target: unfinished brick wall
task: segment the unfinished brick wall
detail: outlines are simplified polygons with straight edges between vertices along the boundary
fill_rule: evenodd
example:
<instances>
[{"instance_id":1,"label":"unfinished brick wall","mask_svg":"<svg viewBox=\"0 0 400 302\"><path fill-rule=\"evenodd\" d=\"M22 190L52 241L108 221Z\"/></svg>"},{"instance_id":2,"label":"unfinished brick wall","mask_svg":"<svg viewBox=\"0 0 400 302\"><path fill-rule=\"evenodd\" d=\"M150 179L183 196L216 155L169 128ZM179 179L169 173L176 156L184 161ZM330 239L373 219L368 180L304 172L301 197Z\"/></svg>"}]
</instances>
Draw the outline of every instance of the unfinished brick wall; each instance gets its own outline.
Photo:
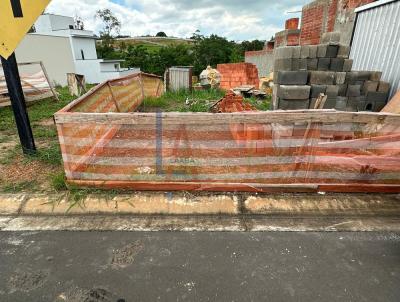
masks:
<instances>
[{"instance_id":1,"label":"unfinished brick wall","mask_svg":"<svg viewBox=\"0 0 400 302\"><path fill-rule=\"evenodd\" d=\"M302 12L302 18L300 40L300 45L315 45L321 43L321 38L323 33L336 31L340 32L343 37L340 41L346 44L350 44L351 34L354 26L355 14L354 10L358 7L376 1L374 0L316 0L303 7Z\"/></svg>"},{"instance_id":2,"label":"unfinished brick wall","mask_svg":"<svg viewBox=\"0 0 400 302\"><path fill-rule=\"evenodd\" d=\"M218 64L217 69L221 75L221 83L220 87L227 90L243 85L254 85L258 89L259 85L259 81L258 72L256 65L249 63L233 63L231 64Z\"/></svg>"},{"instance_id":3,"label":"unfinished brick wall","mask_svg":"<svg viewBox=\"0 0 400 302\"><path fill-rule=\"evenodd\" d=\"M286 20L285 27L286 30L291 29L298 29L299 25L299 18L293 18Z\"/></svg>"}]
</instances>

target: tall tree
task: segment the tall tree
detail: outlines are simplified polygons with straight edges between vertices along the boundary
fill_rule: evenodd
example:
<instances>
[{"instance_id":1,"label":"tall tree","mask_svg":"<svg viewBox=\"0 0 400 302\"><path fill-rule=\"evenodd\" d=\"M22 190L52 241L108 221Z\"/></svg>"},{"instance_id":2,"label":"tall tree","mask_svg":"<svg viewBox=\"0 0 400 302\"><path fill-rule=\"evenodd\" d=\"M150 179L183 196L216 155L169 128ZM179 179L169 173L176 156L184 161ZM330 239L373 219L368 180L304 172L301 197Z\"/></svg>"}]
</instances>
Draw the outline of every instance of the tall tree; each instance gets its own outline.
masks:
<instances>
[{"instance_id":1,"label":"tall tree","mask_svg":"<svg viewBox=\"0 0 400 302\"><path fill-rule=\"evenodd\" d=\"M103 28L100 32L101 45L98 45L97 50L99 58L113 58L113 59L118 57L114 50L114 36L119 34L121 27L121 23L118 19L112 12L110 9L103 9L96 12L95 18L101 20L103 24Z\"/></svg>"}]
</instances>

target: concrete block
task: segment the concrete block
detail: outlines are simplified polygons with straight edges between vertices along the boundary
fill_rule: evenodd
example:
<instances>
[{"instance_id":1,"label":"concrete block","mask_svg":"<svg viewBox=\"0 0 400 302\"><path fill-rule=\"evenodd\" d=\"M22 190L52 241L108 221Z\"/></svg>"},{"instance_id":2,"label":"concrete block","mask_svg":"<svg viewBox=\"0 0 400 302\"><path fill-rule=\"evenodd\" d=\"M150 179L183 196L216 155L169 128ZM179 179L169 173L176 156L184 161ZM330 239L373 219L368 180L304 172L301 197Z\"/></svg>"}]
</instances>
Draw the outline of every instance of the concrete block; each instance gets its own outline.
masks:
<instances>
[{"instance_id":1,"label":"concrete block","mask_svg":"<svg viewBox=\"0 0 400 302\"><path fill-rule=\"evenodd\" d=\"M305 59L309 58L310 56L310 46L308 45L304 45L300 47L302 48L301 49L300 58Z\"/></svg>"},{"instance_id":2,"label":"concrete block","mask_svg":"<svg viewBox=\"0 0 400 302\"><path fill-rule=\"evenodd\" d=\"M365 101L359 101L357 105L357 111L361 112L362 111L367 111L366 108L366 106L367 102ZM372 109L372 104L371 107Z\"/></svg>"},{"instance_id":3,"label":"concrete block","mask_svg":"<svg viewBox=\"0 0 400 302\"><path fill-rule=\"evenodd\" d=\"M301 59L296 58L298 59L291 59L292 63L292 71L299 71L300 64L299 61Z\"/></svg>"},{"instance_id":4,"label":"concrete block","mask_svg":"<svg viewBox=\"0 0 400 302\"><path fill-rule=\"evenodd\" d=\"M361 85L355 85L349 84L348 87L347 91L346 96L351 97L359 97L361 94Z\"/></svg>"},{"instance_id":5,"label":"concrete block","mask_svg":"<svg viewBox=\"0 0 400 302\"><path fill-rule=\"evenodd\" d=\"M369 92L366 97L367 98L367 102L384 102L386 103L388 99L388 93L377 91L379 92Z\"/></svg>"},{"instance_id":6,"label":"concrete block","mask_svg":"<svg viewBox=\"0 0 400 302\"><path fill-rule=\"evenodd\" d=\"M328 33L323 33L321 39L321 43L326 44L324 43L335 44L339 44L340 40L340 32L326 32Z\"/></svg>"},{"instance_id":7,"label":"concrete block","mask_svg":"<svg viewBox=\"0 0 400 302\"><path fill-rule=\"evenodd\" d=\"M370 79L368 80L373 81L379 81L377 82L381 81L382 73L383 72L377 71L372 71L371 74Z\"/></svg>"},{"instance_id":8,"label":"concrete block","mask_svg":"<svg viewBox=\"0 0 400 302\"><path fill-rule=\"evenodd\" d=\"M293 48L291 47L279 47L275 49L274 54L275 59L291 59L293 56Z\"/></svg>"},{"instance_id":9,"label":"concrete block","mask_svg":"<svg viewBox=\"0 0 400 302\"><path fill-rule=\"evenodd\" d=\"M326 57L328 45L326 44L319 44L321 45L317 45L317 57L320 58L324 58Z\"/></svg>"},{"instance_id":10,"label":"concrete block","mask_svg":"<svg viewBox=\"0 0 400 302\"><path fill-rule=\"evenodd\" d=\"M305 70L303 71L307 70L307 59L305 58L301 58L297 60L299 60L299 70Z\"/></svg>"},{"instance_id":11,"label":"concrete block","mask_svg":"<svg viewBox=\"0 0 400 302\"><path fill-rule=\"evenodd\" d=\"M311 98L318 98L321 93L324 94L326 93L327 85L311 85Z\"/></svg>"},{"instance_id":12,"label":"concrete block","mask_svg":"<svg viewBox=\"0 0 400 302\"><path fill-rule=\"evenodd\" d=\"M348 59L350 54L350 48L351 50L350 46L346 45L339 45L339 47L337 57L339 58Z\"/></svg>"},{"instance_id":13,"label":"concrete block","mask_svg":"<svg viewBox=\"0 0 400 302\"><path fill-rule=\"evenodd\" d=\"M284 110L295 110L308 109L309 107L309 103L310 103L309 99L305 100L290 100L280 99L279 102L279 109Z\"/></svg>"},{"instance_id":14,"label":"concrete block","mask_svg":"<svg viewBox=\"0 0 400 302\"><path fill-rule=\"evenodd\" d=\"M351 59L345 59L344 62L343 68L343 72L350 72L352 69L353 64L353 60Z\"/></svg>"},{"instance_id":15,"label":"concrete block","mask_svg":"<svg viewBox=\"0 0 400 302\"><path fill-rule=\"evenodd\" d=\"M307 70L313 71L311 70L317 70L318 68L318 59L316 58L308 58L307 61Z\"/></svg>"},{"instance_id":16,"label":"concrete block","mask_svg":"<svg viewBox=\"0 0 400 302\"><path fill-rule=\"evenodd\" d=\"M346 77L346 73L344 72L336 72L335 75L335 84L337 85L341 85L345 83Z\"/></svg>"},{"instance_id":17,"label":"concrete block","mask_svg":"<svg viewBox=\"0 0 400 302\"><path fill-rule=\"evenodd\" d=\"M336 98L338 96L339 90L339 86L335 85L327 85L326 92L326 96L327 94L328 98Z\"/></svg>"},{"instance_id":18,"label":"concrete block","mask_svg":"<svg viewBox=\"0 0 400 302\"><path fill-rule=\"evenodd\" d=\"M288 71L292 70L292 59L276 59L274 62L274 72L282 70L284 71Z\"/></svg>"},{"instance_id":19,"label":"concrete block","mask_svg":"<svg viewBox=\"0 0 400 302\"><path fill-rule=\"evenodd\" d=\"M336 58L338 53L339 47L338 45L333 45L331 44L327 46L326 54L325 56L329 58Z\"/></svg>"},{"instance_id":20,"label":"concrete block","mask_svg":"<svg viewBox=\"0 0 400 302\"><path fill-rule=\"evenodd\" d=\"M309 109L314 109L315 107L315 103L316 105L317 98L311 98L310 100Z\"/></svg>"},{"instance_id":21,"label":"concrete block","mask_svg":"<svg viewBox=\"0 0 400 302\"><path fill-rule=\"evenodd\" d=\"M292 46L293 50L292 54L292 58L297 59L299 59L301 56L301 46Z\"/></svg>"},{"instance_id":22,"label":"concrete block","mask_svg":"<svg viewBox=\"0 0 400 302\"><path fill-rule=\"evenodd\" d=\"M339 58L333 58L331 59L330 70L338 72L341 72L343 70L344 60L345 59Z\"/></svg>"},{"instance_id":23,"label":"concrete block","mask_svg":"<svg viewBox=\"0 0 400 302\"><path fill-rule=\"evenodd\" d=\"M311 87L307 85L280 85L278 89L278 96L280 99L291 100L302 100L309 99Z\"/></svg>"},{"instance_id":24,"label":"concrete block","mask_svg":"<svg viewBox=\"0 0 400 302\"><path fill-rule=\"evenodd\" d=\"M387 102L385 101L376 101L374 105L374 109L373 110L374 112L378 112L382 111L382 109L386 106Z\"/></svg>"},{"instance_id":25,"label":"concrete block","mask_svg":"<svg viewBox=\"0 0 400 302\"><path fill-rule=\"evenodd\" d=\"M352 72L347 72L346 74L345 83L353 85L355 85L358 77L358 72L356 71L350 71Z\"/></svg>"},{"instance_id":26,"label":"concrete block","mask_svg":"<svg viewBox=\"0 0 400 302\"><path fill-rule=\"evenodd\" d=\"M318 61L318 70L321 71L328 71L330 67L331 59L329 58L319 58Z\"/></svg>"},{"instance_id":27,"label":"concrete block","mask_svg":"<svg viewBox=\"0 0 400 302\"><path fill-rule=\"evenodd\" d=\"M317 58L318 46L319 45L309 45L309 58Z\"/></svg>"},{"instance_id":28,"label":"concrete block","mask_svg":"<svg viewBox=\"0 0 400 302\"><path fill-rule=\"evenodd\" d=\"M377 92L378 90L378 92L389 93L390 91L390 84L388 82L380 81L379 84Z\"/></svg>"},{"instance_id":29,"label":"concrete block","mask_svg":"<svg viewBox=\"0 0 400 302\"><path fill-rule=\"evenodd\" d=\"M323 108L324 109L335 109L337 100L337 97L328 97L328 99L327 99Z\"/></svg>"},{"instance_id":30,"label":"concrete block","mask_svg":"<svg viewBox=\"0 0 400 302\"><path fill-rule=\"evenodd\" d=\"M308 72L306 71L278 71L277 74L277 79L275 82L276 84L287 85L305 85L307 84L308 76Z\"/></svg>"},{"instance_id":31,"label":"concrete block","mask_svg":"<svg viewBox=\"0 0 400 302\"><path fill-rule=\"evenodd\" d=\"M333 85L334 83L335 78L335 74L334 72L326 71L311 71L310 74L309 82L310 84L321 85Z\"/></svg>"},{"instance_id":32,"label":"concrete block","mask_svg":"<svg viewBox=\"0 0 400 302\"><path fill-rule=\"evenodd\" d=\"M348 98L346 97L337 97L336 102L335 110L336 108L336 110L345 111L347 107Z\"/></svg>"},{"instance_id":33,"label":"concrete block","mask_svg":"<svg viewBox=\"0 0 400 302\"><path fill-rule=\"evenodd\" d=\"M371 72L369 71L358 71L358 73L357 80L360 81L366 81L370 80L371 74Z\"/></svg>"},{"instance_id":34,"label":"concrete block","mask_svg":"<svg viewBox=\"0 0 400 302\"><path fill-rule=\"evenodd\" d=\"M366 101L366 97L364 96L358 96L356 97L349 97L348 100L348 106L352 108L353 109L358 111L358 107L359 103L365 103Z\"/></svg>"},{"instance_id":35,"label":"concrete block","mask_svg":"<svg viewBox=\"0 0 400 302\"><path fill-rule=\"evenodd\" d=\"M338 96L346 96L347 92L348 84L339 84L341 85L336 85L339 87Z\"/></svg>"},{"instance_id":36,"label":"concrete block","mask_svg":"<svg viewBox=\"0 0 400 302\"><path fill-rule=\"evenodd\" d=\"M376 92L378 90L379 82L377 81L365 81L363 86L362 87L362 94L367 96L368 92Z\"/></svg>"}]
</instances>

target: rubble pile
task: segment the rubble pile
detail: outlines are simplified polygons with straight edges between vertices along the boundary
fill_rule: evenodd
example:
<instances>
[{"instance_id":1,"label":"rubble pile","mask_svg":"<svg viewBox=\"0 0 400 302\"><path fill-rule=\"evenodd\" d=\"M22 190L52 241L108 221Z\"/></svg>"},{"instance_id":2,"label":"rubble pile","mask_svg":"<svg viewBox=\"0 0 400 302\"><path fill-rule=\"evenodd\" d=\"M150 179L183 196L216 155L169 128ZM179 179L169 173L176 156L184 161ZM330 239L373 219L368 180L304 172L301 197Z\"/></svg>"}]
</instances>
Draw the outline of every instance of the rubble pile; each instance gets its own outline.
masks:
<instances>
[{"instance_id":1,"label":"rubble pile","mask_svg":"<svg viewBox=\"0 0 400 302\"><path fill-rule=\"evenodd\" d=\"M231 91L229 91L222 100L221 100L216 104L215 109L214 111L220 113L230 113L248 111L256 111L257 109L250 104L244 102L244 98L240 95L237 95Z\"/></svg>"}]
</instances>

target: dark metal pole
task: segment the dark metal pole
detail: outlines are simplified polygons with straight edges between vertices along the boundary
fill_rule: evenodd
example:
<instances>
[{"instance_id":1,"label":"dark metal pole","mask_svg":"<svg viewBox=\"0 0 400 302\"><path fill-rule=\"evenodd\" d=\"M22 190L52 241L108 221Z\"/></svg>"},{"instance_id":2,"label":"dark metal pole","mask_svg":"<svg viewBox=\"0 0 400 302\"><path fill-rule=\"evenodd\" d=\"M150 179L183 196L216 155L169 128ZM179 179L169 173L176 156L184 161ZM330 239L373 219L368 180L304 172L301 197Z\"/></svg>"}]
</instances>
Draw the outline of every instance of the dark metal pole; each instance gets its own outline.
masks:
<instances>
[{"instance_id":1,"label":"dark metal pole","mask_svg":"<svg viewBox=\"0 0 400 302\"><path fill-rule=\"evenodd\" d=\"M23 92L19 74L18 67L16 60L15 53L13 53L7 60L2 57L1 56L1 60L8 89L9 96L10 98L21 143L23 150L24 154L32 154L36 152L36 149L28 115L25 102L25 98Z\"/></svg>"}]
</instances>

